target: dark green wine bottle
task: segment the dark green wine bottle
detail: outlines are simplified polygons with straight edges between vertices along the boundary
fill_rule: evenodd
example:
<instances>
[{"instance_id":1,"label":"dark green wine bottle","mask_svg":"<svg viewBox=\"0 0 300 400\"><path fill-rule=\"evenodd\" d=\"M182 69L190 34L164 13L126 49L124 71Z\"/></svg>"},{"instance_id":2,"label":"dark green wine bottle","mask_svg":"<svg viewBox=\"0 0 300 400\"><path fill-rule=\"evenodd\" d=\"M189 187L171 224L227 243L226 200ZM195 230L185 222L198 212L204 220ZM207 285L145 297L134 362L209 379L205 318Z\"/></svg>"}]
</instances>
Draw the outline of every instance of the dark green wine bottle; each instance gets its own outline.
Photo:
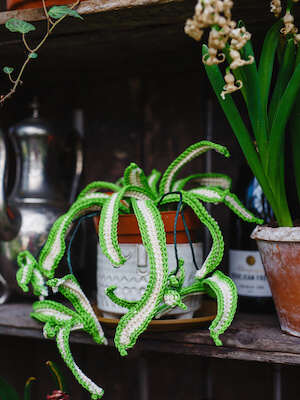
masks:
<instances>
[{"instance_id":1,"label":"dark green wine bottle","mask_svg":"<svg viewBox=\"0 0 300 400\"><path fill-rule=\"evenodd\" d=\"M256 224L251 224L243 221L234 214L231 219L230 224L229 272L229 275L235 283L237 287L239 299L238 304L238 310L243 312L254 313L274 313L275 309L270 289L265 275L260 256L255 240L251 239L250 235ZM253 175L248 165L244 164L240 169L239 177L232 191L235 193L248 210L249 210L257 217L263 219L266 223L273 219L273 212L257 180Z\"/></svg>"}]
</instances>

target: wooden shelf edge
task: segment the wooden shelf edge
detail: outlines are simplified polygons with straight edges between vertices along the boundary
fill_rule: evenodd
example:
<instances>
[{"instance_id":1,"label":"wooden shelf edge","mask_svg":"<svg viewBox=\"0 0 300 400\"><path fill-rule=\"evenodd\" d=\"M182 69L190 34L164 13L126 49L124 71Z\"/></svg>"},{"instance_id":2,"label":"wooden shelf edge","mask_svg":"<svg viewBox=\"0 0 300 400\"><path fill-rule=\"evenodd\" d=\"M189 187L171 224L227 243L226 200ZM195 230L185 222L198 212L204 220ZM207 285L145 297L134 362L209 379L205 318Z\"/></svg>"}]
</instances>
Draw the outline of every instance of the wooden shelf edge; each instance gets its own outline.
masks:
<instances>
[{"instance_id":1,"label":"wooden shelf edge","mask_svg":"<svg viewBox=\"0 0 300 400\"><path fill-rule=\"evenodd\" d=\"M158 6L166 4L175 3L182 3L186 0L117 0L113 1L95 0L85 0L87 1L82 1L76 9L79 14L82 15L96 14L108 12L113 11L133 9L138 8L152 6ZM46 17L42 8L37 8L33 9L17 10L10 11L6 11L0 12L0 25L5 24L8 19L13 18L22 19L28 22L45 20ZM73 4L70 2L69 6Z\"/></svg>"},{"instance_id":2,"label":"wooden shelf edge","mask_svg":"<svg viewBox=\"0 0 300 400\"><path fill-rule=\"evenodd\" d=\"M238 315L229 329L220 337L223 342L223 346L216 347L209 335L208 326L196 329L182 331L146 332L141 335L134 348L145 351L152 351L209 357L261 362L279 363L293 365L300 365L300 338L295 337L285 334L280 330L276 316ZM29 317L32 310L31 304L8 304L0 306L0 335L39 339L43 339L43 325ZM92 338L84 332L73 332L70 337L71 342L92 345L96 345ZM114 329L103 326L110 347L114 346L113 340L114 334Z\"/></svg>"}]
</instances>

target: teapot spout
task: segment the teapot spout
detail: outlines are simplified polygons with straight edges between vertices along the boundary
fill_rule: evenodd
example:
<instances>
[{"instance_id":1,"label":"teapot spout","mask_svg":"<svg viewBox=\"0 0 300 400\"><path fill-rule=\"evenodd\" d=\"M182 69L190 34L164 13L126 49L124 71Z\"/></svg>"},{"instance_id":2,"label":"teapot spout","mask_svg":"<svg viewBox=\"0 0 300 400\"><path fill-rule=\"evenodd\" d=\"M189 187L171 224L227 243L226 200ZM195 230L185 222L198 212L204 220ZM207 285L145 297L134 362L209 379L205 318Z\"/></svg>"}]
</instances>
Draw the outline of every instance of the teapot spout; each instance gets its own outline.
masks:
<instances>
[{"instance_id":1,"label":"teapot spout","mask_svg":"<svg viewBox=\"0 0 300 400\"><path fill-rule=\"evenodd\" d=\"M7 148L4 136L2 131L0 129L0 240L5 241L9 241L13 239L18 233L21 225L21 218L19 212L16 210L12 210L8 205L6 194L5 176L6 172L7 164Z\"/></svg>"}]
</instances>

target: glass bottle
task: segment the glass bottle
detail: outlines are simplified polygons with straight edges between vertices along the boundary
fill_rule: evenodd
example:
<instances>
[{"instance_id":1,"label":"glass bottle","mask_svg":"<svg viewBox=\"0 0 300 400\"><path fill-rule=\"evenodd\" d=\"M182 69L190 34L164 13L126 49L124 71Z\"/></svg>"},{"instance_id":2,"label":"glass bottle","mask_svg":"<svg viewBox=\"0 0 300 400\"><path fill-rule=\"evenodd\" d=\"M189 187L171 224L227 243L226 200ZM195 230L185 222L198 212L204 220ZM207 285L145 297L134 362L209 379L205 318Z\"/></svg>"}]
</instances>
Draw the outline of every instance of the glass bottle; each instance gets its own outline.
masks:
<instances>
[{"instance_id":1,"label":"glass bottle","mask_svg":"<svg viewBox=\"0 0 300 400\"><path fill-rule=\"evenodd\" d=\"M238 310L242 312L255 313L271 313L275 312L274 304L268 282L262 265L260 255L255 240L251 239L250 235L256 225L241 220L233 213L230 224L230 238L229 261L229 275L235 283L237 287L239 299L238 304ZM241 168L236 184L233 191L238 197L248 210L252 212L257 217L263 219L266 224L273 219L273 212L257 180L254 176L248 165L244 164Z\"/></svg>"}]
</instances>

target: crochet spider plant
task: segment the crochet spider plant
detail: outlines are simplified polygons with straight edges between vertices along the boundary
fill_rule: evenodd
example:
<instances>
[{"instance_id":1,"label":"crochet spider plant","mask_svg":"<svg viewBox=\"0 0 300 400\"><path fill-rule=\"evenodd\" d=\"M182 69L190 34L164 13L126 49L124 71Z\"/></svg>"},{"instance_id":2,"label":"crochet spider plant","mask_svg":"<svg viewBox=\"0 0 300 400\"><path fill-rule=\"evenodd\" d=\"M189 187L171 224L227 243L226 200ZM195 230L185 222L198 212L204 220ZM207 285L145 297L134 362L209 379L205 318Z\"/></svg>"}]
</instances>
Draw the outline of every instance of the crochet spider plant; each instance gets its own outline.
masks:
<instances>
[{"instance_id":1,"label":"crochet spider plant","mask_svg":"<svg viewBox=\"0 0 300 400\"><path fill-rule=\"evenodd\" d=\"M152 319L161 315L167 310L177 306L185 308L184 299L188 296L204 292L217 299L217 314L210 327L210 334L216 345L222 345L219 335L225 331L232 321L236 310L237 300L237 292L234 283L220 271L214 271L222 260L224 249L223 237L217 222L207 212L203 203L224 203L244 220L250 222L263 223L246 210L235 195L230 192L231 179L224 174L196 174L183 179L176 179L180 170L191 160L211 149L229 158L229 153L226 148L208 141L202 141L191 146L172 162L163 175L154 169L148 178L134 162L128 166L121 181L117 184L102 181L89 184L80 194L67 213L62 216L56 221L40 254L38 261L27 251L20 253L18 261L20 268L17 274L18 283L24 291L28 291L28 283L32 283L35 294L47 296L49 286L53 292L59 291L74 305L74 310L52 300L41 300L34 303L32 317L45 323L44 334L47 338L56 337L57 345L62 357L82 386L90 392L94 400L103 396L103 390L85 376L73 360L69 345L70 332L76 330L86 330L98 344L107 344L99 322L89 302L73 274L54 279L55 272L66 250L66 237L74 222L82 217L95 212L100 213L99 232L99 240L103 252L115 267L124 264L126 259L122 254L118 242L117 229L119 214L124 213L135 213L144 245L148 253L150 264L150 276L146 290L140 300L132 302L117 297L113 291L117 288L113 285L107 289L107 295L116 303L128 309L127 313L120 318L115 335L115 344L121 355L126 355L128 349L133 347L140 334L145 330ZM159 207L172 205L176 207L179 202L192 209L199 219L208 229L212 237L212 247L203 264L195 273L194 284L183 288L184 274L184 260L180 259L177 266L169 273L165 232ZM187 184L193 182L198 187L186 190Z\"/></svg>"}]
</instances>

